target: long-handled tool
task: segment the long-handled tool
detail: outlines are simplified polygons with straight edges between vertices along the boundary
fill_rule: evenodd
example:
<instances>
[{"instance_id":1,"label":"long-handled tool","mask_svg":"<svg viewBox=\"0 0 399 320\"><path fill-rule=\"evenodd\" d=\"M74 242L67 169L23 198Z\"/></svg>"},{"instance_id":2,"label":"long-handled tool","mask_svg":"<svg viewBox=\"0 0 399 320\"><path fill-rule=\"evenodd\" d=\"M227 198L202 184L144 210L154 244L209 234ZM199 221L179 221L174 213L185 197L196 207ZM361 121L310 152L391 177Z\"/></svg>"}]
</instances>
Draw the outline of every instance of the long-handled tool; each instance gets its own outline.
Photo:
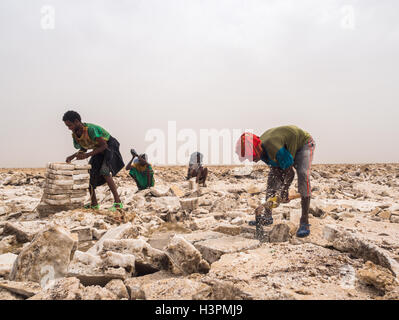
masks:
<instances>
[{"instance_id":1,"label":"long-handled tool","mask_svg":"<svg viewBox=\"0 0 399 320\"><path fill-rule=\"evenodd\" d=\"M255 221L256 231L255 235L257 239L262 241L264 237L263 225L272 224L272 209L276 208L282 203L286 203L290 201L294 199L300 198L302 196L299 194L289 195L287 202L282 201L281 197L277 195L269 198L259 206L255 210ZM264 211L268 211L269 214L267 218L264 215Z\"/></svg>"}]
</instances>

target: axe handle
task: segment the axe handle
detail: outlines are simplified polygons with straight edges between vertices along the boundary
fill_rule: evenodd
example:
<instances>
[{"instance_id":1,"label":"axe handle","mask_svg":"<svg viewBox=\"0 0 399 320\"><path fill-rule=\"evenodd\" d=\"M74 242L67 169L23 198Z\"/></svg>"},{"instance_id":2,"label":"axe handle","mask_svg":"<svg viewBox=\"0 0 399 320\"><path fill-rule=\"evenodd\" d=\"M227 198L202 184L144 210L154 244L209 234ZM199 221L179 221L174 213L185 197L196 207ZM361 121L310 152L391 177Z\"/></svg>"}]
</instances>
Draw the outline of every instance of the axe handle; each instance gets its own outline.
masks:
<instances>
[{"instance_id":1,"label":"axe handle","mask_svg":"<svg viewBox=\"0 0 399 320\"><path fill-rule=\"evenodd\" d=\"M289 196L289 200L298 199L296 198L301 198L301 195L298 193L294 194L296 195L291 195Z\"/></svg>"}]
</instances>

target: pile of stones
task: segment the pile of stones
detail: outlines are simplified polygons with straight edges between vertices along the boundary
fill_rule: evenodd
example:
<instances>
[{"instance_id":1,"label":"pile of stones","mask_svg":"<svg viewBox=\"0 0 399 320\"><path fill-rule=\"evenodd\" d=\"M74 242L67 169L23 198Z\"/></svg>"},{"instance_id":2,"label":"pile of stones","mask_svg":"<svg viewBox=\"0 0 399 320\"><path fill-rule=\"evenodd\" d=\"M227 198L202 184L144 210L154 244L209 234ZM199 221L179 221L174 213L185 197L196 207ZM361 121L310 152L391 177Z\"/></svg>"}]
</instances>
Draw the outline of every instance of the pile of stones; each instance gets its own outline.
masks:
<instances>
[{"instance_id":1,"label":"pile of stones","mask_svg":"<svg viewBox=\"0 0 399 320\"><path fill-rule=\"evenodd\" d=\"M61 211L70 210L82 207L86 198L89 185L90 176L88 170L92 167L87 164L83 165L63 163L50 163L47 165L46 180L42 199L37 209L41 217Z\"/></svg>"}]
</instances>

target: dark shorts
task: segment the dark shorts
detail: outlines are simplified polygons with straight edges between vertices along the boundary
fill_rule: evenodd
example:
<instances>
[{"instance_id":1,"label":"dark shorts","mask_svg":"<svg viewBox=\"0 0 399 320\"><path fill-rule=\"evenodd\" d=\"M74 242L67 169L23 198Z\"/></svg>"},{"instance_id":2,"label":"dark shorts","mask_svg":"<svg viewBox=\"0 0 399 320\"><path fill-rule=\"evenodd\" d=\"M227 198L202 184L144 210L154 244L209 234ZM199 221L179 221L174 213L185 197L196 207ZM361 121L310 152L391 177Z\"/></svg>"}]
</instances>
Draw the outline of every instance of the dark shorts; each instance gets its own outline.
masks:
<instances>
[{"instance_id":1,"label":"dark shorts","mask_svg":"<svg viewBox=\"0 0 399 320\"><path fill-rule=\"evenodd\" d=\"M107 142L108 146L106 150L99 154L95 155L90 159L89 163L92 167L90 170L90 184L92 188L95 188L102 185L106 182L104 177L110 175L114 176L124 167L124 163L121 155L119 149L119 143L116 139L111 136Z\"/></svg>"}]
</instances>

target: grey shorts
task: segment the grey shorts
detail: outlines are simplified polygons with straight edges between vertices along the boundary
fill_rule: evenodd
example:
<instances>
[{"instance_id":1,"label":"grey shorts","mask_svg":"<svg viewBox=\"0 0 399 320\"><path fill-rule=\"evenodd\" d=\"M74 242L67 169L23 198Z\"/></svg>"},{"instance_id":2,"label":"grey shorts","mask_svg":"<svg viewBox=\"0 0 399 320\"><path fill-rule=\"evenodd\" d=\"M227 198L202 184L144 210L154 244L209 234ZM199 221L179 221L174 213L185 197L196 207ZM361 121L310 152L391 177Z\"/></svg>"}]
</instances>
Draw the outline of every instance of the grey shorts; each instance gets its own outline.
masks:
<instances>
[{"instance_id":1,"label":"grey shorts","mask_svg":"<svg viewBox=\"0 0 399 320\"><path fill-rule=\"evenodd\" d=\"M294 167L296 170L298 177L298 192L304 197L311 197L311 186L310 182L311 166L313 159L314 151L316 146L314 141L311 137L306 144L301 148L297 152L294 159Z\"/></svg>"}]
</instances>

